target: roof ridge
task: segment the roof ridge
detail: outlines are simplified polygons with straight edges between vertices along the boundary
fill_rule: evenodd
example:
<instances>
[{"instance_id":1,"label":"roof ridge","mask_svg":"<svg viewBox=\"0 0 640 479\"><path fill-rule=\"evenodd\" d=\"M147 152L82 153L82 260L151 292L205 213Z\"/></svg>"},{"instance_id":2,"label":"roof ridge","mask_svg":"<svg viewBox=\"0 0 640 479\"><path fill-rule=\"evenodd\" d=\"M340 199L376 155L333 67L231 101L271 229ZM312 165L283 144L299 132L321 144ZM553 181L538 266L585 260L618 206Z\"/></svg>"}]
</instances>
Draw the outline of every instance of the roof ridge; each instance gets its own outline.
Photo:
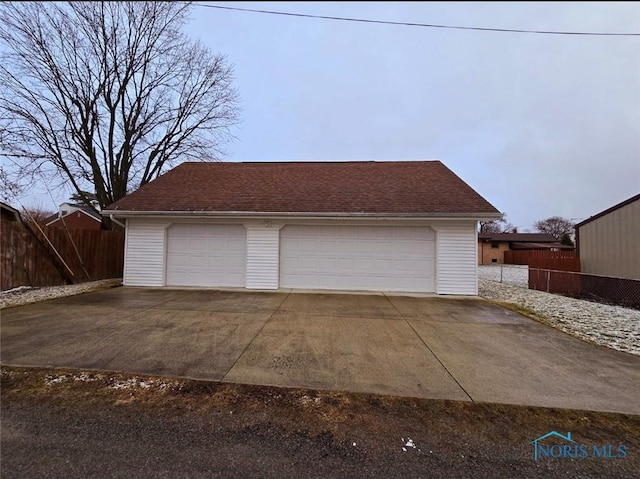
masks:
<instances>
[{"instance_id":1,"label":"roof ridge","mask_svg":"<svg viewBox=\"0 0 640 479\"><path fill-rule=\"evenodd\" d=\"M429 159L383 160L377 160L374 159L370 160L300 160L262 161L257 160L239 161L184 161L175 167L186 165L244 165L248 164L271 165L291 165L295 164L299 165L324 164L322 165L339 164L369 164L373 163L378 164L395 164L402 163L407 164L438 163L443 164L441 160L437 159Z\"/></svg>"}]
</instances>

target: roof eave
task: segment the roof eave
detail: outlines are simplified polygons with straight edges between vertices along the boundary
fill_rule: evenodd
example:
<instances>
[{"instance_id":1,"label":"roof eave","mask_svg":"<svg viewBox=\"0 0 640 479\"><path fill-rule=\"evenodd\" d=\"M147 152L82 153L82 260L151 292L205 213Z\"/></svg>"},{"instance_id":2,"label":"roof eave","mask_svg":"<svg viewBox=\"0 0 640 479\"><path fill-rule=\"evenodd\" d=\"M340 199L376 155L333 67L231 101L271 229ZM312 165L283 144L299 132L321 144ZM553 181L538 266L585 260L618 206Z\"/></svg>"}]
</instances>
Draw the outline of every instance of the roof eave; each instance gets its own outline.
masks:
<instances>
[{"instance_id":1,"label":"roof eave","mask_svg":"<svg viewBox=\"0 0 640 479\"><path fill-rule=\"evenodd\" d=\"M311 218L344 219L413 219L419 220L432 219L444 220L449 219L482 221L496 219L502 215L498 212L474 213L389 213L341 212L257 212L235 211L145 211L103 210L100 215L107 217L125 218L132 217L179 218L237 218L247 219L268 217L275 219L281 218L286 219L292 218L301 219Z\"/></svg>"},{"instance_id":2,"label":"roof eave","mask_svg":"<svg viewBox=\"0 0 640 479\"><path fill-rule=\"evenodd\" d=\"M586 219L581 222L574 225L574 229L577 229L591 222L609 214L615 211L636 201L640 200L640 193L630 198L600 212Z\"/></svg>"},{"instance_id":3,"label":"roof eave","mask_svg":"<svg viewBox=\"0 0 640 479\"><path fill-rule=\"evenodd\" d=\"M100 216L96 216L88 212L78 208L72 212L65 214L67 215L62 215L59 213L57 213L57 217L54 219L45 224L45 226L49 226L54 223L58 221L62 220L76 212L78 212L82 213L86 216L95 221L101 223L102 221L102 217Z\"/></svg>"}]
</instances>

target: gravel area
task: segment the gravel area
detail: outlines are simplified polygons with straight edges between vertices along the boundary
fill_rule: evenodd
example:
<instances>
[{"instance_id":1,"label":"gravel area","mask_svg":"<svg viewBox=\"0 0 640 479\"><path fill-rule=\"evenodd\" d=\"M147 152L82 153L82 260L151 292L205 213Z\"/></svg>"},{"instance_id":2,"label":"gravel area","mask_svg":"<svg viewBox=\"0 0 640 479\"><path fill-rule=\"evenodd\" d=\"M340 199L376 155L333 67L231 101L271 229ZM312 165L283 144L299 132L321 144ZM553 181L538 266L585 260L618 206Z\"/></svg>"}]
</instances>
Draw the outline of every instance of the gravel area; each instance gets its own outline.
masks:
<instances>
[{"instance_id":1,"label":"gravel area","mask_svg":"<svg viewBox=\"0 0 640 479\"><path fill-rule=\"evenodd\" d=\"M24 286L0 292L0 308L15 306L19 306L61 297L65 297L87 292L110 288L121 285L122 279L108 279L78 284L36 288Z\"/></svg>"},{"instance_id":2,"label":"gravel area","mask_svg":"<svg viewBox=\"0 0 640 479\"><path fill-rule=\"evenodd\" d=\"M640 355L640 311L633 309L597 303L534 290L527 289L486 279L479 279L479 295L494 301L508 303L532 312L544 322L560 330L582 339L618 350Z\"/></svg>"}]
</instances>

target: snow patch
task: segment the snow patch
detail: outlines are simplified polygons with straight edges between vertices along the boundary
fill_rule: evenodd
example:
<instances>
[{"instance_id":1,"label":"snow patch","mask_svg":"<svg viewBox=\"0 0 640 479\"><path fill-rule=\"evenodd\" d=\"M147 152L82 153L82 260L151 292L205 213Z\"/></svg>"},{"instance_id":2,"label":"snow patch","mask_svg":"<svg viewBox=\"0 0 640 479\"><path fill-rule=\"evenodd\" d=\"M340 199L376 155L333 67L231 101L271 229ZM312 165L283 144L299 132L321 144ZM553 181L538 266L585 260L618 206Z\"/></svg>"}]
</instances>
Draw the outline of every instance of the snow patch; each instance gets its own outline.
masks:
<instances>
[{"instance_id":1,"label":"snow patch","mask_svg":"<svg viewBox=\"0 0 640 479\"><path fill-rule=\"evenodd\" d=\"M27 291L34 289L33 287L29 286L20 286L15 288L7 290L1 291L0 292L0 296L10 295L19 293Z\"/></svg>"},{"instance_id":2,"label":"snow patch","mask_svg":"<svg viewBox=\"0 0 640 479\"><path fill-rule=\"evenodd\" d=\"M528 265L478 265L478 276L480 279L484 279L522 287L528 288Z\"/></svg>"},{"instance_id":3,"label":"snow patch","mask_svg":"<svg viewBox=\"0 0 640 479\"><path fill-rule=\"evenodd\" d=\"M48 385L57 384L65 382L75 381L88 382L93 382L102 380L106 377L101 374L90 373L86 372L82 372L78 374L47 375L45 378L45 384Z\"/></svg>"},{"instance_id":4,"label":"snow patch","mask_svg":"<svg viewBox=\"0 0 640 479\"><path fill-rule=\"evenodd\" d=\"M51 287L35 288L28 286L23 286L9 290L0 293L0 308L19 306L62 297L70 296L86 292L103 289L120 285L122 279L107 279L79 284L56 286Z\"/></svg>"},{"instance_id":5,"label":"snow patch","mask_svg":"<svg viewBox=\"0 0 640 479\"><path fill-rule=\"evenodd\" d=\"M175 382L167 382L160 380L141 380L135 377L123 380L112 377L107 377L106 375L98 373L81 372L76 374L47 375L45 378L45 383L47 386L67 382L77 381L86 382L107 381L107 387L111 389L153 389L163 391L169 389L182 389L182 384Z\"/></svg>"},{"instance_id":6,"label":"snow patch","mask_svg":"<svg viewBox=\"0 0 640 479\"><path fill-rule=\"evenodd\" d=\"M640 356L640 310L593 302L540 291L527 289L486 279L479 279L479 295L488 299L507 303L532 312L544 320L544 322L555 328L584 340Z\"/></svg>"},{"instance_id":7,"label":"snow patch","mask_svg":"<svg viewBox=\"0 0 640 479\"><path fill-rule=\"evenodd\" d=\"M311 403L318 403L322 400L318 397L312 398L306 395L304 395L300 398L300 402L304 405L307 405Z\"/></svg>"},{"instance_id":8,"label":"snow patch","mask_svg":"<svg viewBox=\"0 0 640 479\"><path fill-rule=\"evenodd\" d=\"M414 441L409 437L408 437L406 441L404 440L406 439L402 438L402 443L404 443L404 447L403 445L402 450L404 452L408 452L407 448L416 449L417 447ZM418 451L420 451L419 448Z\"/></svg>"},{"instance_id":9,"label":"snow patch","mask_svg":"<svg viewBox=\"0 0 640 479\"><path fill-rule=\"evenodd\" d=\"M107 386L112 389L137 389L158 390L163 391L169 389L182 389L182 385L180 383L166 382L159 380L141 380L135 377L124 380L119 380L114 378L110 378L110 384Z\"/></svg>"},{"instance_id":10,"label":"snow patch","mask_svg":"<svg viewBox=\"0 0 640 479\"><path fill-rule=\"evenodd\" d=\"M68 381L69 379L66 375L54 376L49 375L45 377L45 384L48 386L54 384L56 384Z\"/></svg>"},{"instance_id":11,"label":"snow patch","mask_svg":"<svg viewBox=\"0 0 640 479\"><path fill-rule=\"evenodd\" d=\"M139 380L136 378L132 378L125 380L116 380L112 378L112 383L108 387L112 389L132 389L136 388L149 389L151 386L151 384L144 381Z\"/></svg>"}]
</instances>

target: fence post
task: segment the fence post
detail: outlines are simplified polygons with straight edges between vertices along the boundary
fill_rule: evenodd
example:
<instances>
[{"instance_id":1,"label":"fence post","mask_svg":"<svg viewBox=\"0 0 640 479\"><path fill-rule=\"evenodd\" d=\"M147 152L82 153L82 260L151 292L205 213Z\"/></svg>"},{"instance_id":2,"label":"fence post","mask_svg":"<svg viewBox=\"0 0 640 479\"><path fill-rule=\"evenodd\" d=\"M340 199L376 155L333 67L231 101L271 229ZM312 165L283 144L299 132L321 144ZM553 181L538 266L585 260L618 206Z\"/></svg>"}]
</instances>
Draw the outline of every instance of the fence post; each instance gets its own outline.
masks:
<instances>
[{"instance_id":1,"label":"fence post","mask_svg":"<svg viewBox=\"0 0 640 479\"><path fill-rule=\"evenodd\" d=\"M547 270L547 285L546 292L549 292L550 288L550 270Z\"/></svg>"}]
</instances>

